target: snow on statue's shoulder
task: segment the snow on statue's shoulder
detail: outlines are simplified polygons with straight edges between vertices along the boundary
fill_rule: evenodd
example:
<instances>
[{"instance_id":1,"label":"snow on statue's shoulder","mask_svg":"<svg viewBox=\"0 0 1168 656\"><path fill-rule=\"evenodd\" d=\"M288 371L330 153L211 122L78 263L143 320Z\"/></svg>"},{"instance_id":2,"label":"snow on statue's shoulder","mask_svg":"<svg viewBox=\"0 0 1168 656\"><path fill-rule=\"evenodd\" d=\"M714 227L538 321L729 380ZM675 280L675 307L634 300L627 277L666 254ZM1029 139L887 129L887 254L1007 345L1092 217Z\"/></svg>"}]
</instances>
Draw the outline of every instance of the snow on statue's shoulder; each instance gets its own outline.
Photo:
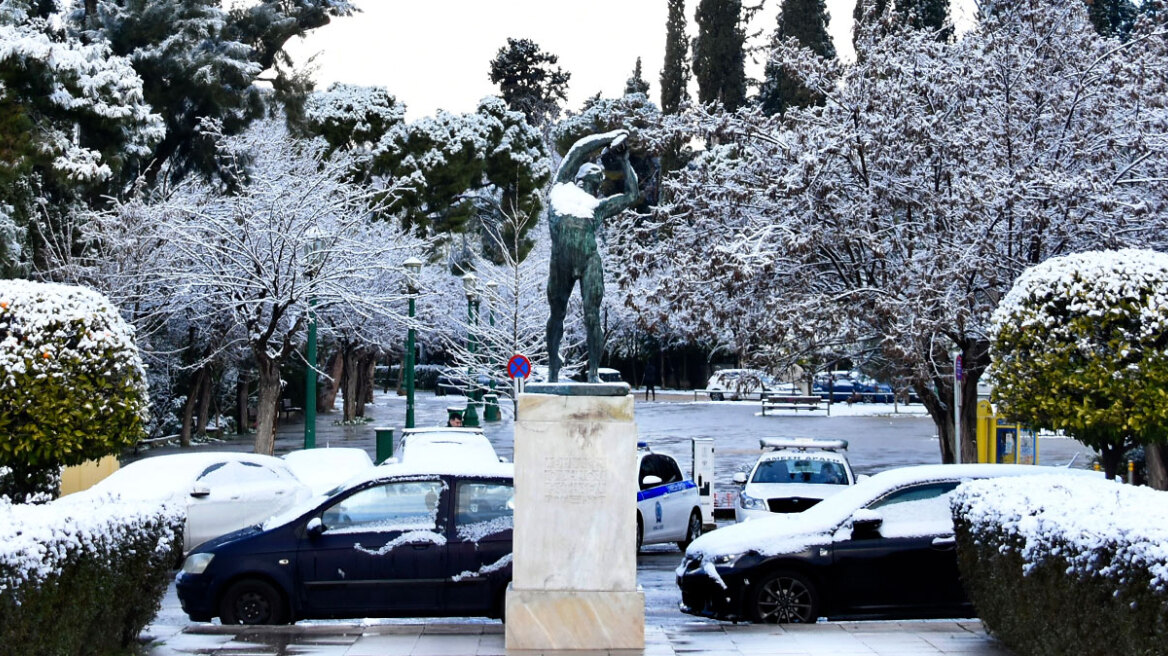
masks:
<instances>
[{"instance_id":1,"label":"snow on statue's shoulder","mask_svg":"<svg viewBox=\"0 0 1168 656\"><path fill-rule=\"evenodd\" d=\"M589 219L594 218L596 209L601 201L574 184L568 183L559 183L554 185L549 195L550 205L555 211L564 216L571 216Z\"/></svg>"}]
</instances>

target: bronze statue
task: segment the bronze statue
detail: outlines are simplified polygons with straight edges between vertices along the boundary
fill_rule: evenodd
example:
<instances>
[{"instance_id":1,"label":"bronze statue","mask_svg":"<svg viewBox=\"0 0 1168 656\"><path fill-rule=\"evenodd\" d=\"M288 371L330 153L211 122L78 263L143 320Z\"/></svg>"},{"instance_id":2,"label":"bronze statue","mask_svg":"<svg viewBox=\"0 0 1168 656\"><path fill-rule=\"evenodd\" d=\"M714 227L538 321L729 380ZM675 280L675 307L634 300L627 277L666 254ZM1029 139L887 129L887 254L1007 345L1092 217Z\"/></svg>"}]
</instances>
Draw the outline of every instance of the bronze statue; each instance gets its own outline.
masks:
<instances>
[{"instance_id":1,"label":"bronze statue","mask_svg":"<svg viewBox=\"0 0 1168 656\"><path fill-rule=\"evenodd\" d=\"M551 311L547 326L547 346L550 359L548 382L557 382L561 363L559 351L567 305L576 280L580 282L588 352L588 383L599 383L598 370L603 344L599 312L604 291L603 270L596 243L596 230L604 220L632 206L638 199L638 180L630 164L626 145L627 131L617 130L580 139L571 148L562 161L549 197L549 221L552 246L547 293ZM624 193L597 199L596 194L605 178L605 169L591 161L601 151L618 158L623 172Z\"/></svg>"}]
</instances>

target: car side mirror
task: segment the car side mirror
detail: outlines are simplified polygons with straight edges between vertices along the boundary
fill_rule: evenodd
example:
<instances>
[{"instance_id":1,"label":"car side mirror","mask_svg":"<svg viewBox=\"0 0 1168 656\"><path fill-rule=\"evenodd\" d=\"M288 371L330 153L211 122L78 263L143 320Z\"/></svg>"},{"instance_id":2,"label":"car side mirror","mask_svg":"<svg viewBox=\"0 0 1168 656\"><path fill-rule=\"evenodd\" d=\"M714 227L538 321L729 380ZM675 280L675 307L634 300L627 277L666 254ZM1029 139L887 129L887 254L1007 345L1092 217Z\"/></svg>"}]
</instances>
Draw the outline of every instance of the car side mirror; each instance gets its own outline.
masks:
<instances>
[{"instance_id":1,"label":"car side mirror","mask_svg":"<svg viewBox=\"0 0 1168 656\"><path fill-rule=\"evenodd\" d=\"M870 537L878 533L883 521L882 515L876 511L868 509L859 509L852 516L852 531L853 537Z\"/></svg>"},{"instance_id":2,"label":"car side mirror","mask_svg":"<svg viewBox=\"0 0 1168 656\"><path fill-rule=\"evenodd\" d=\"M190 496L196 498L203 498L209 496L210 492L210 488L205 485L199 484L195 484L190 492Z\"/></svg>"},{"instance_id":3,"label":"car side mirror","mask_svg":"<svg viewBox=\"0 0 1168 656\"><path fill-rule=\"evenodd\" d=\"M323 522L320 517L313 517L306 523L306 532L309 537L316 537L322 534L324 530Z\"/></svg>"},{"instance_id":4,"label":"car side mirror","mask_svg":"<svg viewBox=\"0 0 1168 656\"><path fill-rule=\"evenodd\" d=\"M662 479L658 476L654 475L646 475L642 480L642 485L646 487L659 485L662 483Z\"/></svg>"},{"instance_id":5,"label":"car side mirror","mask_svg":"<svg viewBox=\"0 0 1168 656\"><path fill-rule=\"evenodd\" d=\"M744 472L735 472L732 477L732 481L737 484L744 485L747 481L747 474Z\"/></svg>"},{"instance_id":6,"label":"car side mirror","mask_svg":"<svg viewBox=\"0 0 1168 656\"><path fill-rule=\"evenodd\" d=\"M863 475L860 475L855 478L856 482L860 482L868 479L872 477L871 476L866 474L861 474Z\"/></svg>"}]
</instances>

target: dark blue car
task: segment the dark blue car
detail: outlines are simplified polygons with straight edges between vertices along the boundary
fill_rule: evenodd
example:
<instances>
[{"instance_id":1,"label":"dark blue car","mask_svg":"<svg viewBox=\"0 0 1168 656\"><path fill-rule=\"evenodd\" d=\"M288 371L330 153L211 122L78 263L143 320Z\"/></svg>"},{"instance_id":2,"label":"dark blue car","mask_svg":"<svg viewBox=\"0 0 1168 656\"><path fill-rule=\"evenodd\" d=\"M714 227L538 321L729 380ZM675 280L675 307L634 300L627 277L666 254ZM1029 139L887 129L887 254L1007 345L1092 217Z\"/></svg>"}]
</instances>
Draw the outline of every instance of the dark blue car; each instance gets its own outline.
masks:
<instances>
[{"instance_id":1,"label":"dark blue car","mask_svg":"<svg viewBox=\"0 0 1168 656\"><path fill-rule=\"evenodd\" d=\"M259 525L232 533L201 545L188 556L175 584L183 608L193 621L207 621L219 616L224 624L278 624L313 618L462 616L501 617L505 591L511 577L513 494L513 464L489 463L468 467L453 463L442 472L400 464L379 467L333 491Z\"/></svg>"}]
</instances>

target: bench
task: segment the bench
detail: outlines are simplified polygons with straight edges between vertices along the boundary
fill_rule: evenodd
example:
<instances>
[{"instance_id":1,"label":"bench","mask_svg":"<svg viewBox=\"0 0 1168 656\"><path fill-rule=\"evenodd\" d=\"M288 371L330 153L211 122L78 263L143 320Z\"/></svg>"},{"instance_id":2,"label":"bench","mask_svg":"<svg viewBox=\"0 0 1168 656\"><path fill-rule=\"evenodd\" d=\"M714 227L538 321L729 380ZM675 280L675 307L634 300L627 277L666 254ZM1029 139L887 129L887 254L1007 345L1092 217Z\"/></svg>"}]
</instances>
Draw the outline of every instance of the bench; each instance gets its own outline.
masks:
<instances>
[{"instance_id":1,"label":"bench","mask_svg":"<svg viewBox=\"0 0 1168 656\"><path fill-rule=\"evenodd\" d=\"M290 417L294 414L303 414L303 409L297 406L293 406L291 400L286 398L282 398L278 407L278 417Z\"/></svg>"},{"instance_id":2,"label":"bench","mask_svg":"<svg viewBox=\"0 0 1168 656\"><path fill-rule=\"evenodd\" d=\"M764 395L761 400L762 414L765 417L767 409L776 410L774 409L798 410L803 409L811 411L820 409L821 398L817 396L813 396L771 395Z\"/></svg>"}]
</instances>

